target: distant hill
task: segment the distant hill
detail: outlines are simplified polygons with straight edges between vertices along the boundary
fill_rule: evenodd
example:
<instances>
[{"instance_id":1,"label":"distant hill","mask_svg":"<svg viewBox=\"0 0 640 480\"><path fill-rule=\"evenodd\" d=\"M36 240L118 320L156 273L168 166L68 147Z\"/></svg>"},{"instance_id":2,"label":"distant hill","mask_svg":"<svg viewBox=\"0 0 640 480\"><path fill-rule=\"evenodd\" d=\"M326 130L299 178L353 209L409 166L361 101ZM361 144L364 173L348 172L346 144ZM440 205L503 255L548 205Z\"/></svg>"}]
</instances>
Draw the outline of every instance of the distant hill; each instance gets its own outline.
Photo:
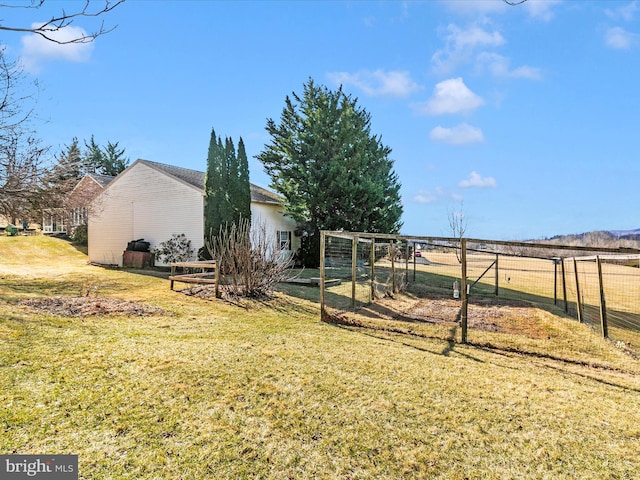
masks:
<instances>
[{"instance_id":1,"label":"distant hill","mask_svg":"<svg viewBox=\"0 0 640 480\"><path fill-rule=\"evenodd\" d=\"M630 248L640 248L640 228L633 230L599 231L594 231L577 234L561 235L553 236L544 240L551 243L580 246L604 247L613 248L623 247Z\"/></svg>"},{"instance_id":2,"label":"distant hill","mask_svg":"<svg viewBox=\"0 0 640 480\"><path fill-rule=\"evenodd\" d=\"M610 231L608 232L615 236L624 238L625 237L636 237L640 235L640 228L633 230L618 230Z\"/></svg>"}]
</instances>

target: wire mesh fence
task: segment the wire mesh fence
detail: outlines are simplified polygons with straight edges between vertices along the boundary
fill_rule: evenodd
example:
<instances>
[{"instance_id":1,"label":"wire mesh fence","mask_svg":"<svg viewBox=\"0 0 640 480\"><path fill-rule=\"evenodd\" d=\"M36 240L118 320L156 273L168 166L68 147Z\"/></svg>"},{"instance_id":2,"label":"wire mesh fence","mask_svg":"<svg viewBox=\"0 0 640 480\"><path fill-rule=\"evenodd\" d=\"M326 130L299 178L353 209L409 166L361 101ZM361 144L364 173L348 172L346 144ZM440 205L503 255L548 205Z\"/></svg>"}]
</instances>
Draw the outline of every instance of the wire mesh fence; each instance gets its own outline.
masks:
<instances>
[{"instance_id":1,"label":"wire mesh fence","mask_svg":"<svg viewBox=\"0 0 640 480\"><path fill-rule=\"evenodd\" d=\"M571 298L576 299L571 304L570 312L580 321L590 326L600 334L640 353L639 337L640 333L640 257L636 255L604 255L577 257L570 259L571 271L567 280Z\"/></svg>"},{"instance_id":2,"label":"wire mesh fence","mask_svg":"<svg viewBox=\"0 0 640 480\"><path fill-rule=\"evenodd\" d=\"M640 355L640 249L621 255L622 249L581 247L535 243L431 237L418 237L342 232L322 232L321 251L321 307L323 319L353 310L404 291L421 300L413 310L428 313L427 321L460 327L461 341L467 341L467 331L479 330L511 333L523 331L524 320L518 320L512 311L509 315L510 326L505 327L499 309L533 307L575 319L592 327L595 332L614 341L629 351ZM411 316L412 312L403 312L404 317Z\"/></svg>"}]
</instances>

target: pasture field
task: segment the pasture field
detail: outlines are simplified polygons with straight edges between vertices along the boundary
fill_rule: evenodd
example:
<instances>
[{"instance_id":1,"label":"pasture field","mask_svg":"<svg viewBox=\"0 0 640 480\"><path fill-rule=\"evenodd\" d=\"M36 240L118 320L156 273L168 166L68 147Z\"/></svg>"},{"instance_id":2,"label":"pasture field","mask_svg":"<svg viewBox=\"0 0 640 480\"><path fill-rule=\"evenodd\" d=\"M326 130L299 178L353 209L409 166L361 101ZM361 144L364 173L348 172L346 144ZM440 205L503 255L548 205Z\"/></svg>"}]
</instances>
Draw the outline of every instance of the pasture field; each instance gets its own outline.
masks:
<instances>
[{"instance_id":1,"label":"pasture field","mask_svg":"<svg viewBox=\"0 0 640 480\"><path fill-rule=\"evenodd\" d=\"M41 237L0 237L0 451L4 454L78 454L81 479L270 479L293 478L340 479L514 479L615 479L636 478L640 468L640 363L576 322L544 310L540 324L560 333L553 355L541 353L527 336L502 334L503 343L462 345L449 339L389 329L369 328L367 322L386 321L380 311L377 318L363 316L351 324L336 325L320 322L317 289L284 284L270 300L231 302L198 298L170 289L164 272L111 269L88 265L86 256L63 240ZM85 303L86 310L73 310L70 299Z\"/></svg>"}]
</instances>

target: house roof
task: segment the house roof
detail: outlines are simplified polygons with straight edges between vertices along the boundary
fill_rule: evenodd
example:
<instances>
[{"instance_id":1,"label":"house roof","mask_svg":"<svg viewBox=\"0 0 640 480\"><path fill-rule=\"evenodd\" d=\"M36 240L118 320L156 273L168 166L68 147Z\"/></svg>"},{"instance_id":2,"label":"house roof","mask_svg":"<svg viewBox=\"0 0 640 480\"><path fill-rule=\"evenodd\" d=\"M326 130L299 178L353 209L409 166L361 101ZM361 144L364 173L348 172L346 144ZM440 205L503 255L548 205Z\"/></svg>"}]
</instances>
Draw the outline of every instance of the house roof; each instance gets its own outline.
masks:
<instances>
[{"instance_id":1,"label":"house roof","mask_svg":"<svg viewBox=\"0 0 640 480\"><path fill-rule=\"evenodd\" d=\"M70 196L73 196L80 187L80 185L83 185L90 180L94 182L98 185L103 189L107 187L110 182L116 177L114 176L105 175L93 173L88 173L81 178L75 185L71 192L70 191Z\"/></svg>"},{"instance_id":2,"label":"house roof","mask_svg":"<svg viewBox=\"0 0 640 480\"><path fill-rule=\"evenodd\" d=\"M115 178L114 176L98 174L94 173L90 173L86 175L91 178L104 188L105 187Z\"/></svg>"},{"instance_id":3,"label":"house roof","mask_svg":"<svg viewBox=\"0 0 640 480\"><path fill-rule=\"evenodd\" d=\"M204 192L205 180L205 173L200 171L185 168L142 159L138 159L134 164L141 163L181 180L184 182L193 186ZM250 183L251 201L259 203L278 204L282 204L282 199L276 193Z\"/></svg>"}]
</instances>

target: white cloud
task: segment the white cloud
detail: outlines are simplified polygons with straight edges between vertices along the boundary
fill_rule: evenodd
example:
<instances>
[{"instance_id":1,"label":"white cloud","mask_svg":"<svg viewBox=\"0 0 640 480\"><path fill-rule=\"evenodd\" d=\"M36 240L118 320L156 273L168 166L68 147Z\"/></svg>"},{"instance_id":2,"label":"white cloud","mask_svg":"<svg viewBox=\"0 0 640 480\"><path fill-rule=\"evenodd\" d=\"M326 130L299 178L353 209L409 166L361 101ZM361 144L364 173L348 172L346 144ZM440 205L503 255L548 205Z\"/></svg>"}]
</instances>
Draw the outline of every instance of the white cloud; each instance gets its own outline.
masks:
<instances>
[{"instance_id":1,"label":"white cloud","mask_svg":"<svg viewBox=\"0 0 640 480\"><path fill-rule=\"evenodd\" d=\"M26 71L37 72L43 62L54 60L59 60L75 62L83 62L88 61L94 48L92 43L80 43L60 44L47 40L36 34L28 34L21 38L22 47L20 55L22 64ZM81 27L67 26L55 32L51 32L50 37L62 42L88 35ZM31 28L36 28L42 24L34 23Z\"/></svg>"},{"instance_id":2,"label":"white cloud","mask_svg":"<svg viewBox=\"0 0 640 480\"><path fill-rule=\"evenodd\" d=\"M459 77L442 81L435 86L433 96L426 102L415 106L418 111L430 115L435 115L465 113L469 112L483 105L485 101L469 89L464 83L462 78Z\"/></svg>"},{"instance_id":3,"label":"white cloud","mask_svg":"<svg viewBox=\"0 0 640 480\"><path fill-rule=\"evenodd\" d=\"M545 21L550 21L554 16L553 7L561 2L561 0L529 0L521 4L526 8L528 12L531 17Z\"/></svg>"},{"instance_id":4,"label":"white cloud","mask_svg":"<svg viewBox=\"0 0 640 480\"><path fill-rule=\"evenodd\" d=\"M515 9L525 9L529 16L545 21L551 20L554 15L553 8L563 0L525 0L523 3L511 6L502 0L445 0L445 3L449 9L455 13L460 14L477 17L477 16L486 17L490 14L508 14L513 13ZM518 1L514 0L514 3Z\"/></svg>"},{"instance_id":5,"label":"white cloud","mask_svg":"<svg viewBox=\"0 0 640 480\"><path fill-rule=\"evenodd\" d=\"M435 203L445 196L447 195L442 187L436 187L433 191L425 190L421 190L416 193L412 198L414 202L418 203L427 204L431 204Z\"/></svg>"},{"instance_id":6,"label":"white cloud","mask_svg":"<svg viewBox=\"0 0 640 480\"><path fill-rule=\"evenodd\" d=\"M447 33L445 36L445 47L437 51L432 57L432 62L436 71L442 74L448 73L454 70L458 65L466 63L470 61L476 49L481 48L502 46L505 42L504 37L497 31L490 32L476 25L463 29L453 24L447 26Z\"/></svg>"},{"instance_id":7,"label":"white cloud","mask_svg":"<svg viewBox=\"0 0 640 480\"><path fill-rule=\"evenodd\" d=\"M514 69L510 69L510 59L499 54L488 52L481 52L477 58L477 64L480 69L487 69L493 76L503 78L519 78L535 80L540 80L542 77L540 70L538 68L532 67L526 65L518 67Z\"/></svg>"},{"instance_id":8,"label":"white cloud","mask_svg":"<svg viewBox=\"0 0 640 480\"><path fill-rule=\"evenodd\" d=\"M419 190L413 197L413 201L417 203L426 204L430 204L435 203L438 199L438 194L425 190Z\"/></svg>"},{"instance_id":9,"label":"white cloud","mask_svg":"<svg viewBox=\"0 0 640 480\"><path fill-rule=\"evenodd\" d=\"M379 69L374 71L360 71L356 73L340 72L329 73L328 77L337 84L348 85L352 85L362 90L365 94L373 96L382 96L405 97L421 88L417 83L412 80L409 73L405 71L391 71L387 72Z\"/></svg>"},{"instance_id":10,"label":"white cloud","mask_svg":"<svg viewBox=\"0 0 640 480\"><path fill-rule=\"evenodd\" d=\"M466 123L463 123L452 128L447 128L440 126L435 127L430 133L429 137L432 141L441 142L453 145L461 145L482 142L485 140L481 129L470 125Z\"/></svg>"},{"instance_id":11,"label":"white cloud","mask_svg":"<svg viewBox=\"0 0 640 480\"><path fill-rule=\"evenodd\" d=\"M492 177L483 177L475 171L472 171L467 179L463 180L459 182L458 186L464 188L476 187L481 188L496 188L497 184L496 180Z\"/></svg>"},{"instance_id":12,"label":"white cloud","mask_svg":"<svg viewBox=\"0 0 640 480\"><path fill-rule=\"evenodd\" d=\"M447 43L451 45L454 49L474 48L478 46L499 46L505 43L503 36L497 31L489 32L478 26L474 25L466 29L461 29L451 23L448 27L449 33L447 37Z\"/></svg>"},{"instance_id":13,"label":"white cloud","mask_svg":"<svg viewBox=\"0 0 640 480\"><path fill-rule=\"evenodd\" d=\"M632 21L634 18L636 13L640 8L638 4L639 2L635 0L628 4L612 10L608 9L604 12L611 18L617 20Z\"/></svg>"},{"instance_id":14,"label":"white cloud","mask_svg":"<svg viewBox=\"0 0 640 480\"><path fill-rule=\"evenodd\" d=\"M640 37L639 35L629 32L620 27L614 27L607 30L605 34L605 44L609 47L615 49L628 49L638 44Z\"/></svg>"}]
</instances>

